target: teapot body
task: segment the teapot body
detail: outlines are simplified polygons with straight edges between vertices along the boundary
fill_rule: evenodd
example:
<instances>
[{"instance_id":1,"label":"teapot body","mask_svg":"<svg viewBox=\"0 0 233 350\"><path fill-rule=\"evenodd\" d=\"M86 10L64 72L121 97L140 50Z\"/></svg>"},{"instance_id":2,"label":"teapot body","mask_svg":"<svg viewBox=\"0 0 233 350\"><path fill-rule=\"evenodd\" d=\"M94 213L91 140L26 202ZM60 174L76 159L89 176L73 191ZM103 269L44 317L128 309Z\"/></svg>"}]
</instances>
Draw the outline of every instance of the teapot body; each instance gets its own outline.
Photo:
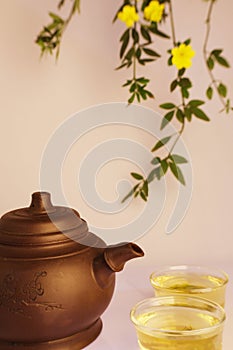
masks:
<instances>
[{"instance_id":1,"label":"teapot body","mask_svg":"<svg viewBox=\"0 0 233 350\"><path fill-rule=\"evenodd\" d=\"M100 317L108 305L112 297L115 284L115 272L122 270L126 261L143 255L142 251L135 243L127 243L109 247L98 237L89 231L86 221L80 218L79 213L73 209L65 207L53 206L50 200L50 194L46 192L37 192L32 195L32 201L30 206L12 211L2 216L0 220L0 350L59 350L78 350L83 348L94 340L101 331L102 325Z\"/></svg>"},{"instance_id":2,"label":"teapot body","mask_svg":"<svg viewBox=\"0 0 233 350\"><path fill-rule=\"evenodd\" d=\"M99 333L102 327L100 317L110 302L114 290L115 280L115 275L111 274L111 279L106 287L100 287L93 276L93 260L103 253L103 249L88 247L84 251L71 253L66 255L39 259L27 258L0 258L0 349L6 349L12 341L23 347L31 343L31 349L49 349L45 342L50 342L50 348L53 341L55 342L53 349L72 349L72 342L75 342L75 349L82 348L93 340Z\"/></svg>"}]
</instances>

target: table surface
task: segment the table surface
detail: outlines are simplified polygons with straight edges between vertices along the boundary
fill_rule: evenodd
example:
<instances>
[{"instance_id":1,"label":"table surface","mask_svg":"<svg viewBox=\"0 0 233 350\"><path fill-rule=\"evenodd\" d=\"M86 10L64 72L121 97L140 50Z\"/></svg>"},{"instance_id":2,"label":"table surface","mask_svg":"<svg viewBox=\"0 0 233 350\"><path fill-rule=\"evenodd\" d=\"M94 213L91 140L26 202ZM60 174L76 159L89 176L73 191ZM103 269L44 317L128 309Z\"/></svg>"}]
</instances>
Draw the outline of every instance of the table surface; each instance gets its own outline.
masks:
<instances>
[{"instance_id":1,"label":"table surface","mask_svg":"<svg viewBox=\"0 0 233 350\"><path fill-rule=\"evenodd\" d=\"M91 344L84 349L89 350L124 350L128 349L133 350L138 350L136 334L133 326L131 323L129 316L130 309L140 300L153 296L153 291L149 281L149 275L155 269L149 265L135 269L131 263L129 262L124 271L117 274L117 279L115 292L112 300L108 308L102 316L103 326L103 330L97 339ZM232 350L233 346L233 340L232 336L233 328L233 285L231 281L233 281L233 266L220 266L228 273L230 282L229 283L227 287L226 300L226 311L227 319L225 324L223 340L223 350Z\"/></svg>"}]
</instances>

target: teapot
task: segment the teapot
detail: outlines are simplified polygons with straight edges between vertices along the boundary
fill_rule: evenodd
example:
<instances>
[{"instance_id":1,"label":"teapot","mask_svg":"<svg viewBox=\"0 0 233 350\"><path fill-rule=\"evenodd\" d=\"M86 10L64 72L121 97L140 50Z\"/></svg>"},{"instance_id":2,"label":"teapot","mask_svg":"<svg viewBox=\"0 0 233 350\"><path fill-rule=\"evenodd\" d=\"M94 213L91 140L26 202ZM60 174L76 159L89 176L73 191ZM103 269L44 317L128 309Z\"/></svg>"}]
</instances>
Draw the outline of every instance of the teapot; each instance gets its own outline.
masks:
<instances>
[{"instance_id":1,"label":"teapot","mask_svg":"<svg viewBox=\"0 0 233 350\"><path fill-rule=\"evenodd\" d=\"M32 198L30 206L11 211L3 215L0 220L0 350L24 349L29 350L77 350L82 349L97 338L102 328L102 322L100 317L109 304L113 294L115 282L115 273L122 270L127 260L145 255L142 250L136 243L124 243L116 245L108 246L98 237L89 231L86 221L82 219L77 211L68 207L54 206L51 201L50 192L34 192Z\"/></svg>"}]
</instances>

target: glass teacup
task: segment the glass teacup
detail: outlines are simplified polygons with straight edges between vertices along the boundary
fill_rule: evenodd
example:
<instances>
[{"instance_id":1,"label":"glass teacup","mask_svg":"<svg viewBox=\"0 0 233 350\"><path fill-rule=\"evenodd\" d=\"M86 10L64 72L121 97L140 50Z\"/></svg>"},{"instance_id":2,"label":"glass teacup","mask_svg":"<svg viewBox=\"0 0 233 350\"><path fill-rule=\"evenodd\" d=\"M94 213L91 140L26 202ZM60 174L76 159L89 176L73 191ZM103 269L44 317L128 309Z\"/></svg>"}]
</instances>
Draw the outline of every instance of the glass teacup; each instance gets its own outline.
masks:
<instances>
[{"instance_id":1,"label":"glass teacup","mask_svg":"<svg viewBox=\"0 0 233 350\"><path fill-rule=\"evenodd\" d=\"M162 350L166 349L173 350L222 350L222 335L225 318L225 313L223 308L219 305L202 298L192 297L185 295L174 295L165 297L156 297L144 300L138 303L131 311L131 319L135 326L139 345L141 350Z\"/></svg>"},{"instance_id":2,"label":"glass teacup","mask_svg":"<svg viewBox=\"0 0 233 350\"><path fill-rule=\"evenodd\" d=\"M226 273L221 270L198 266L184 266L172 266L163 268L152 273L150 277L150 280L155 292L155 296L162 296L178 294L187 294L191 296L195 296L205 298L211 301L215 302L224 307L225 303L225 292L228 281L228 277Z\"/></svg>"}]
</instances>

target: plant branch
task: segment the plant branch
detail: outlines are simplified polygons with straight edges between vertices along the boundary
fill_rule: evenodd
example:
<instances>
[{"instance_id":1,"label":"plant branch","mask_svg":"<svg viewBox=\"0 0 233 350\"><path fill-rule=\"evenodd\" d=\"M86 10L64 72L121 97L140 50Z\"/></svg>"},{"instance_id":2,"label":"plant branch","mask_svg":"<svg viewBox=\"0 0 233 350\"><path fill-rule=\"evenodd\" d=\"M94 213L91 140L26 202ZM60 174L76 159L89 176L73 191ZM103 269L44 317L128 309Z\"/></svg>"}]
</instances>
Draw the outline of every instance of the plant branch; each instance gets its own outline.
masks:
<instances>
[{"instance_id":1,"label":"plant branch","mask_svg":"<svg viewBox=\"0 0 233 350\"><path fill-rule=\"evenodd\" d=\"M215 1L211 0L210 3L207 14L206 21L205 19L206 27L206 32L203 46L203 50L206 54L207 52L207 46L209 39L211 28L211 17L213 9L214 3L214 2Z\"/></svg>"},{"instance_id":2,"label":"plant branch","mask_svg":"<svg viewBox=\"0 0 233 350\"><path fill-rule=\"evenodd\" d=\"M160 105L160 108L167 110L161 122L161 131L175 116L180 123L180 129L176 132L157 141L151 151L156 152L170 142L172 142L166 151L166 155L162 157L156 154L150 163L154 165L154 167L146 177L144 175L137 173L131 173L131 176L138 181L138 182L123 199L122 202L123 202L132 196L137 197L139 194L143 200L147 202L148 194L148 185L156 179L159 180L166 174L169 168L174 177L182 184L185 185L185 180L179 164L185 163L189 162L181 155L175 154L173 152L185 129L186 121L191 122L193 116L208 122L210 119L200 107L206 102L198 99L189 99L190 94L188 90L192 87L192 83L189 78L184 76L187 66L186 64L177 65L173 60L173 50L167 50L171 55L168 61L168 65L176 65L177 68L177 77L170 83L170 91L172 92L179 86L181 103L177 105L172 102L167 102ZM175 24L173 12L172 1L168 0L168 13L170 17L171 37L173 48L180 47L176 41ZM184 43L184 47L189 45L191 40L187 39ZM222 61L222 65L227 64L222 56L218 61ZM216 50L218 55L221 54L220 50ZM134 80L136 73L134 65ZM224 85L220 88L224 89ZM129 85L130 82L126 84Z\"/></svg>"},{"instance_id":3,"label":"plant branch","mask_svg":"<svg viewBox=\"0 0 233 350\"><path fill-rule=\"evenodd\" d=\"M173 11L172 0L171 0L168 2L169 10L170 20L171 30L173 45L174 46L176 46L176 40L175 29L174 18Z\"/></svg>"},{"instance_id":4,"label":"plant branch","mask_svg":"<svg viewBox=\"0 0 233 350\"><path fill-rule=\"evenodd\" d=\"M68 16L65 20L56 14L52 13L49 13L50 18L51 16L52 22L44 27L37 37L35 42L40 46L41 50L41 55L47 53L53 54L53 52L56 52L56 60L59 55L61 42L64 32L72 19L76 12L80 12L80 0L72 0L73 4L70 11ZM64 0L58 2L59 11L66 1Z\"/></svg>"},{"instance_id":5,"label":"plant branch","mask_svg":"<svg viewBox=\"0 0 233 350\"><path fill-rule=\"evenodd\" d=\"M170 149L168 157L169 157L169 154L170 156L172 152L181 136L183 132L185 127L185 123L183 123L179 131L178 132L177 137L176 137L172 146Z\"/></svg>"},{"instance_id":6,"label":"plant branch","mask_svg":"<svg viewBox=\"0 0 233 350\"><path fill-rule=\"evenodd\" d=\"M210 36L211 28L211 23L212 15L214 7L215 0L210 0L210 4L209 5L205 22L206 24L206 31L203 44L203 55L207 69L211 81L210 88L212 92L211 84L212 85L217 93L218 96L220 101L224 108L223 110L229 111L230 106L229 105L229 99L226 99L226 92L222 93L221 92L221 88L219 91L219 82L215 77L213 72L214 62L214 61L217 57L217 62L219 58L219 55L213 55L214 50L210 53L209 53L207 48ZM224 66L227 67L229 66L226 60L224 58L225 63ZM224 90L226 90L227 91L225 86L224 85ZM210 99L212 97L212 93L211 92L211 96ZM220 59L223 59L221 56Z\"/></svg>"},{"instance_id":7,"label":"plant branch","mask_svg":"<svg viewBox=\"0 0 233 350\"><path fill-rule=\"evenodd\" d=\"M134 48L133 63L133 79L135 82L136 78L136 54L135 56L136 50L136 45L134 42ZM134 3L135 9L138 10L137 7L137 0L135 0ZM137 28L137 24L135 21L134 25L134 29L136 32Z\"/></svg>"},{"instance_id":8,"label":"plant branch","mask_svg":"<svg viewBox=\"0 0 233 350\"><path fill-rule=\"evenodd\" d=\"M176 45L176 39L175 28L174 15L173 11L172 0L168 1L169 11L171 30L173 46L175 47ZM185 127L185 123L183 122L180 130L178 133L178 135L175 140L171 148L168 156L171 155L172 152L174 148L177 143L183 132ZM181 91L181 95L182 105L184 109L185 107L185 100L183 95ZM177 81L180 82L181 78L178 73Z\"/></svg>"}]
</instances>

